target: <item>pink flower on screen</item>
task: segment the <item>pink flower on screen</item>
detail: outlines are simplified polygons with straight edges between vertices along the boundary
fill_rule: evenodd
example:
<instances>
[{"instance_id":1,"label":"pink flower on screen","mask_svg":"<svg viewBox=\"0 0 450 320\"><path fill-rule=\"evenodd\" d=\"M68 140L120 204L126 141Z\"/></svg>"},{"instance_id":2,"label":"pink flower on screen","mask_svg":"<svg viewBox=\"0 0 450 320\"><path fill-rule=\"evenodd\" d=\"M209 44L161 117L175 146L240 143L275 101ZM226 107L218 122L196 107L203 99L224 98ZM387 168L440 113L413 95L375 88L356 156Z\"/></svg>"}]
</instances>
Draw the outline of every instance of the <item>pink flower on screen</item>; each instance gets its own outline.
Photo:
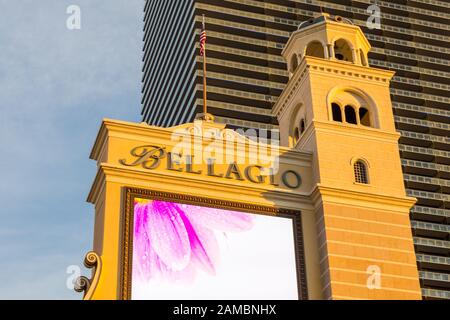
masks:
<instances>
[{"instance_id":1,"label":"pink flower on screen","mask_svg":"<svg viewBox=\"0 0 450 320\"><path fill-rule=\"evenodd\" d=\"M164 279L174 281L188 281L193 279L197 271L201 270L211 275L215 275L219 261L219 246L215 232L229 233L246 231L251 229L253 225L252 215L240 212L224 210L159 201L151 201L147 203L141 202L135 202L135 217L133 263L133 276L145 281L156 279Z\"/></svg>"}]
</instances>

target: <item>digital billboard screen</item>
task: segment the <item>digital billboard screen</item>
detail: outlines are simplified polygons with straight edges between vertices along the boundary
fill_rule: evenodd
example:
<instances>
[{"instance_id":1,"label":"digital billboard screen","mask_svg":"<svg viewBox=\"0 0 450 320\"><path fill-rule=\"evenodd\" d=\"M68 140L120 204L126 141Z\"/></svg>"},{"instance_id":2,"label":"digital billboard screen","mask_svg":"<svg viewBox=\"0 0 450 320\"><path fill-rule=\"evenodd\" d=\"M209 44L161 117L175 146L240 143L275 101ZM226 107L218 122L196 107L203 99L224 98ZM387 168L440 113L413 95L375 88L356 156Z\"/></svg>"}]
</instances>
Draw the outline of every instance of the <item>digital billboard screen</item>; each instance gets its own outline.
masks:
<instances>
[{"instance_id":1,"label":"digital billboard screen","mask_svg":"<svg viewBox=\"0 0 450 320\"><path fill-rule=\"evenodd\" d=\"M259 214L165 201L134 198L131 298L138 300L299 300L299 292L298 269L296 255L296 225L293 218Z\"/></svg>"}]
</instances>

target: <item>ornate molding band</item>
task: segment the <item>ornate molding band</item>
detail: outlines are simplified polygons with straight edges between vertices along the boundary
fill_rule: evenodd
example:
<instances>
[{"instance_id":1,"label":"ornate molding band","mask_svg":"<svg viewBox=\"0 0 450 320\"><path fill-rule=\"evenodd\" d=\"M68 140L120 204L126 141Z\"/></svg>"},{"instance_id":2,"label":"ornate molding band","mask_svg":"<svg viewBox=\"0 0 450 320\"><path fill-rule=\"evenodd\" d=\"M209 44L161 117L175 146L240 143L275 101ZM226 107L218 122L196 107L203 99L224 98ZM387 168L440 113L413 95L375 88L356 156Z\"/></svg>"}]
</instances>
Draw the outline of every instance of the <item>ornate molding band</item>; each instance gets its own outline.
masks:
<instances>
[{"instance_id":1,"label":"ornate molding band","mask_svg":"<svg viewBox=\"0 0 450 320\"><path fill-rule=\"evenodd\" d=\"M85 267L89 269L94 269L93 273L94 275L92 279L88 279L87 277L82 276L77 279L75 285L75 291L79 293L84 293L84 300L91 300L94 292L98 284L102 267L102 263L101 258L97 253L93 252L89 252L86 256L84 262Z\"/></svg>"}]
</instances>

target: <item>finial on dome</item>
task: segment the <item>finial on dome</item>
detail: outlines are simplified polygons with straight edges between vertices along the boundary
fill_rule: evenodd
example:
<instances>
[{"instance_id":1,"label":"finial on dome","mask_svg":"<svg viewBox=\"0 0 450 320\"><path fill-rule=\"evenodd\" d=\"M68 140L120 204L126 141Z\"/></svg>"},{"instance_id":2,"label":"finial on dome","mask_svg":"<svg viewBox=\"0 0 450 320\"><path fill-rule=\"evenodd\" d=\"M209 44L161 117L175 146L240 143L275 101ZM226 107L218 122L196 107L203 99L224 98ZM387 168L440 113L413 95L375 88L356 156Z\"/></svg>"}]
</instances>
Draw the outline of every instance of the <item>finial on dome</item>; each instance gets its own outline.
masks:
<instances>
[{"instance_id":1,"label":"finial on dome","mask_svg":"<svg viewBox=\"0 0 450 320\"><path fill-rule=\"evenodd\" d=\"M313 16L314 20L315 19L322 17L326 17L324 18L330 17L330 14L326 13L324 7L322 6L320 6L320 13L315 13Z\"/></svg>"}]
</instances>

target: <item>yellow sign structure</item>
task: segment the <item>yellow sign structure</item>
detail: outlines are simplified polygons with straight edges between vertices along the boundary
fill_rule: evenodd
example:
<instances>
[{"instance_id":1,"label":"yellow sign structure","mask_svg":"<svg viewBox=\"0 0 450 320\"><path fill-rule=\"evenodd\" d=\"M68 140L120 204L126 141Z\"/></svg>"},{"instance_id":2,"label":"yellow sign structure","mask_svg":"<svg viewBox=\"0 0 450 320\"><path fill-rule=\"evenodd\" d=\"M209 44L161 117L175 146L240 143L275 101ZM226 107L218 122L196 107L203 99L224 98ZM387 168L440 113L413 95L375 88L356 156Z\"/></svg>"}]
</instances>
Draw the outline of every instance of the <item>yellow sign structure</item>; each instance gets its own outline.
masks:
<instances>
[{"instance_id":1,"label":"yellow sign structure","mask_svg":"<svg viewBox=\"0 0 450 320\"><path fill-rule=\"evenodd\" d=\"M280 146L237 133L220 124L207 121L200 121L171 128L162 128L110 120L104 120L91 156L98 164L98 172L88 199L95 207L94 250L87 256L86 265L95 269L93 279L81 278L79 289L85 291L85 299L131 299L139 297L132 279L135 275L133 263L152 252L151 247L134 254L133 239L138 232L135 227L142 201L162 201L237 212L243 212L275 218L280 217L291 218L294 223L293 246L295 253L297 299L422 299L409 216L409 212L416 200L406 196L398 147L399 135L395 129L389 89L392 72L369 67L367 57L370 45L361 30L343 18L322 14L300 26L292 36L283 52L290 71L290 81L273 109L280 123ZM278 243L280 236L274 236L269 228L264 246ZM156 250L161 259L167 252L159 250L163 243Z\"/></svg>"},{"instance_id":2,"label":"yellow sign structure","mask_svg":"<svg viewBox=\"0 0 450 320\"><path fill-rule=\"evenodd\" d=\"M312 165L312 154L258 143L218 124L199 121L195 123L167 129L117 121L104 120L91 157L97 161L99 170L88 199L96 208L94 250L98 255L97 261L102 261L102 269L97 268L95 281L86 286L88 299L131 299L130 289L132 238L130 236L132 221L127 203L133 195L152 198L276 216L292 213L304 226L298 233L299 289L304 298L307 294L307 276L318 279L318 252L315 228L314 209L310 200ZM303 244L315 248L310 260L304 261ZM320 296L319 287L311 286L311 294Z\"/></svg>"}]
</instances>

